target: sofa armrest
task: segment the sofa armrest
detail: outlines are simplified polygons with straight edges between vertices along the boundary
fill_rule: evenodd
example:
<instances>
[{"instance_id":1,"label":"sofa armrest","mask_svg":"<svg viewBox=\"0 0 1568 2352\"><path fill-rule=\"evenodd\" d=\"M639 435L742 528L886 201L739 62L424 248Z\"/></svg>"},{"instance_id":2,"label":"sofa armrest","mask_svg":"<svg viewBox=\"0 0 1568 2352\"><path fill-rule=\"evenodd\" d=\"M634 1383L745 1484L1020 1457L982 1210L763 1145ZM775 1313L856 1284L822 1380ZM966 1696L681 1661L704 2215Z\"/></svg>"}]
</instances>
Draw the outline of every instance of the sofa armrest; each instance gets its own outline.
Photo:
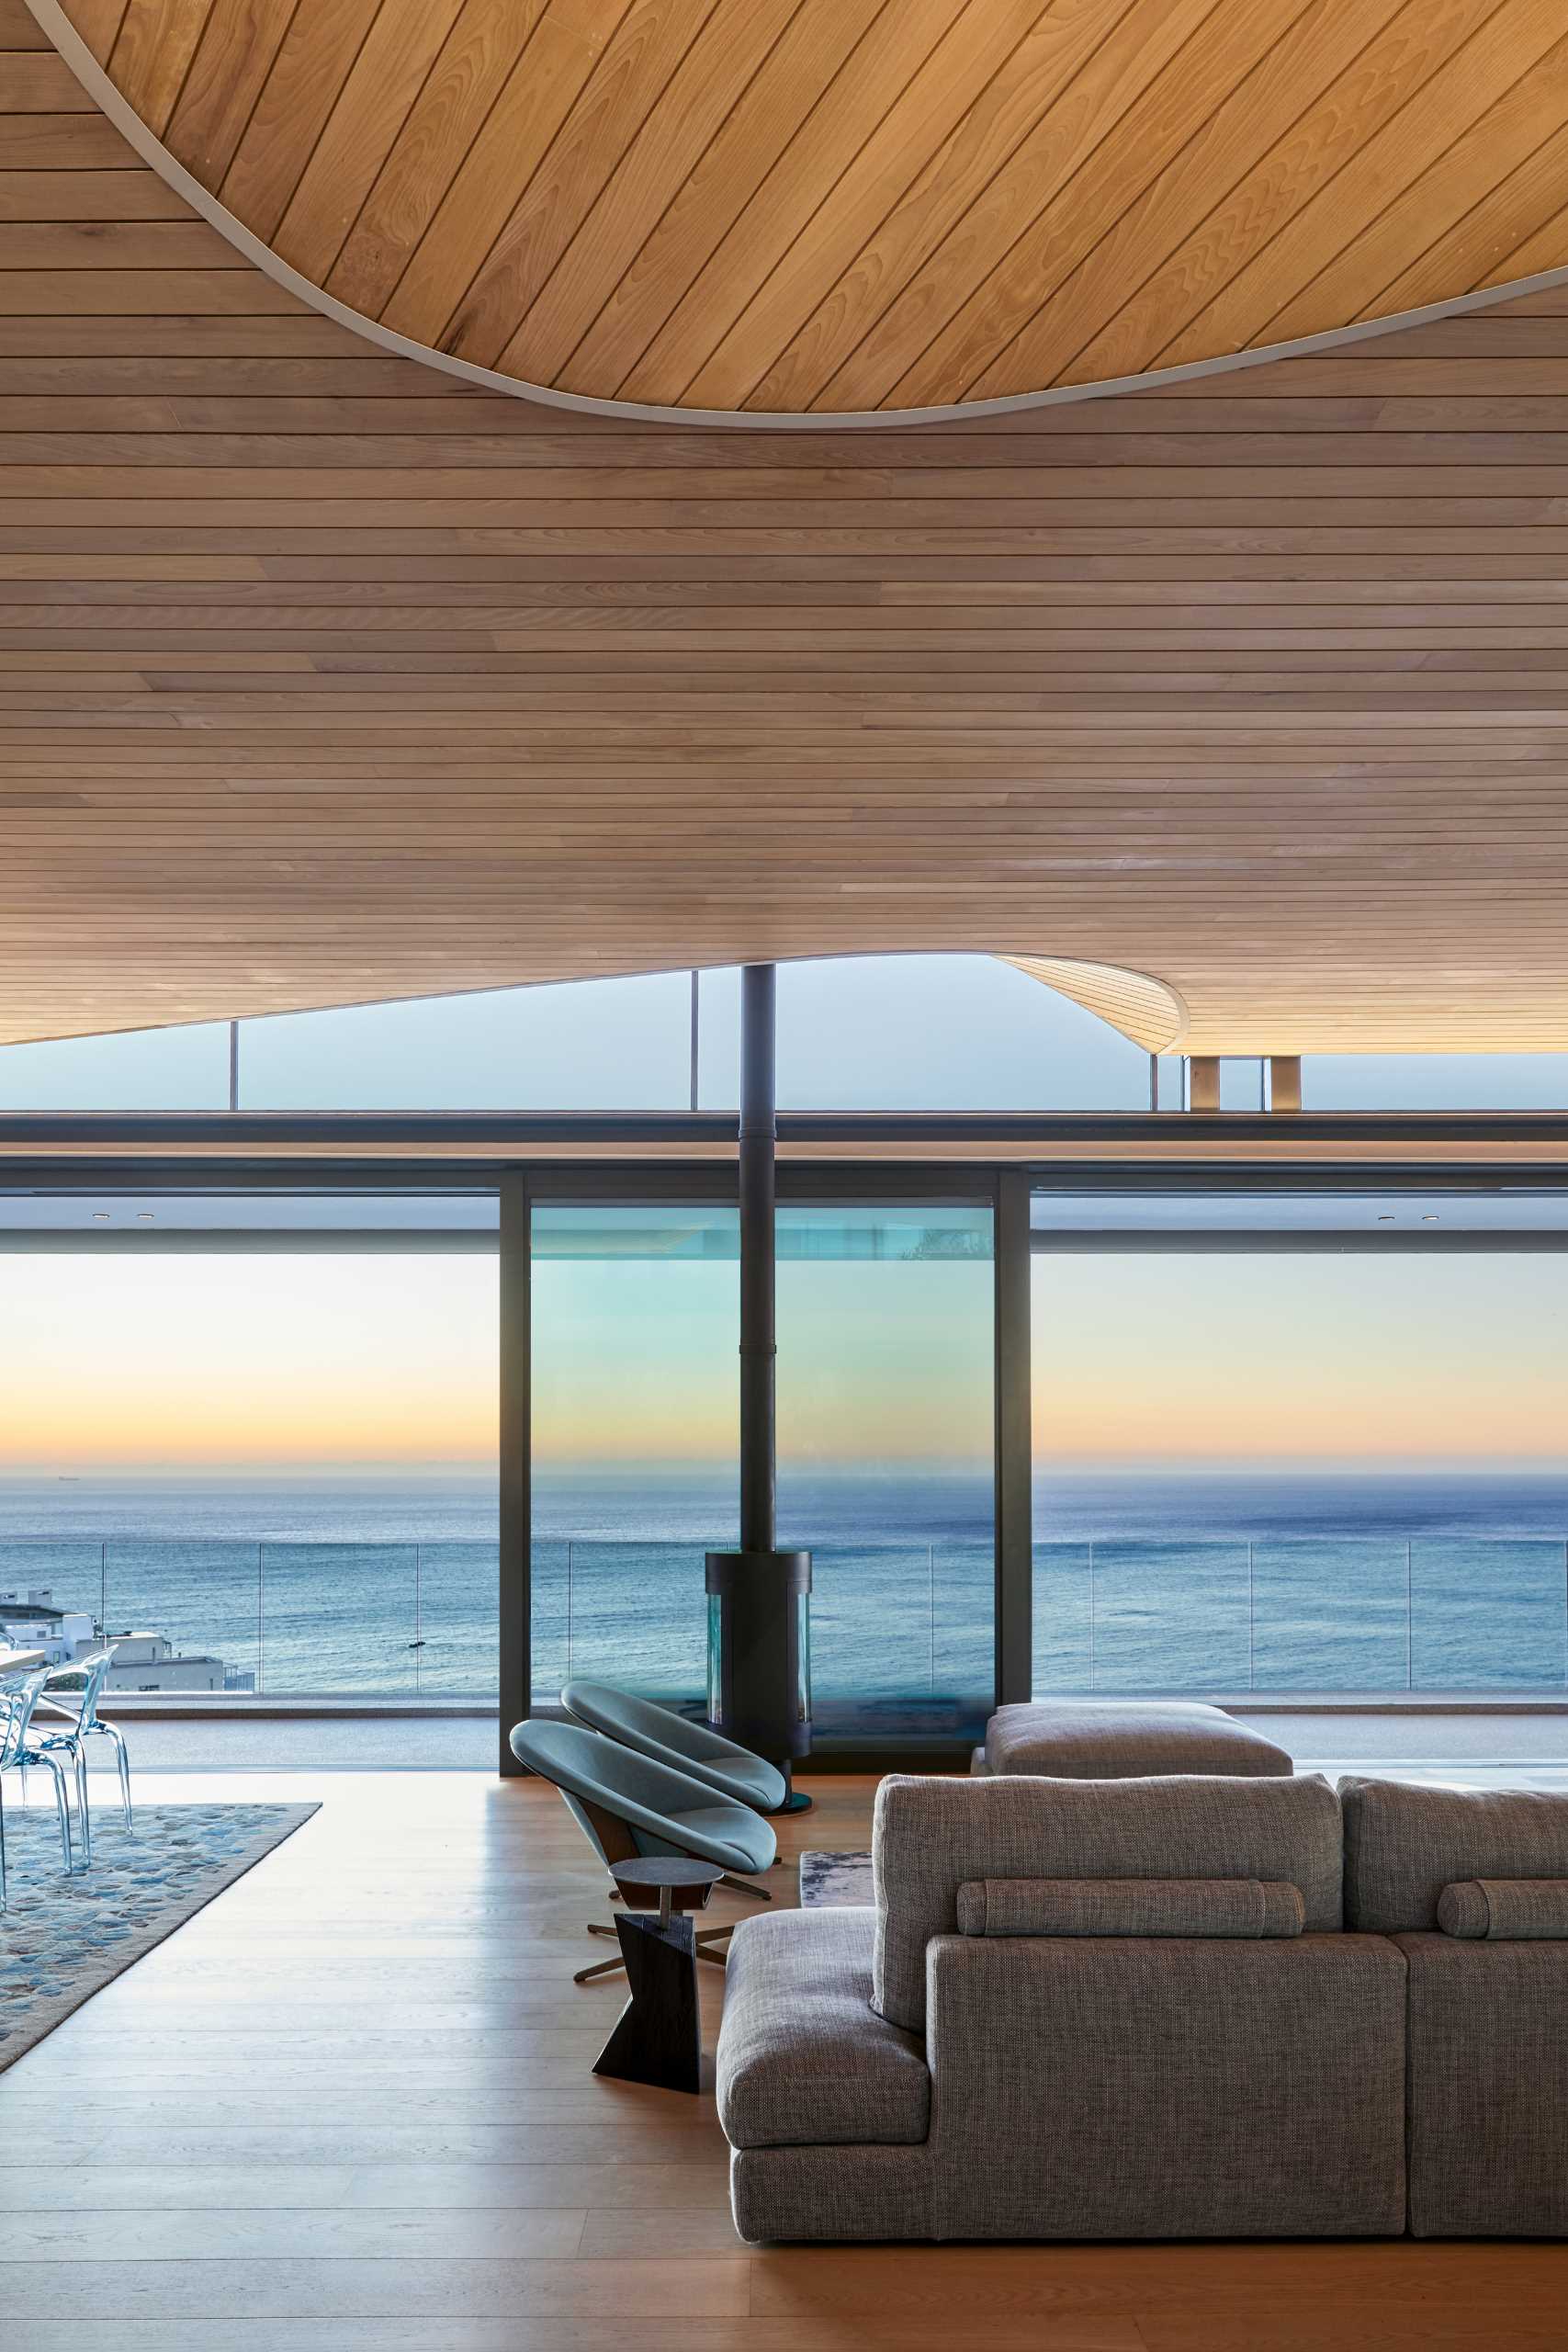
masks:
<instances>
[{"instance_id":1,"label":"sofa armrest","mask_svg":"<svg viewBox=\"0 0 1568 2352\"><path fill-rule=\"evenodd\" d=\"M1470 1940L1438 1932L1415 1932L1396 1938L1408 1967L1409 2214L1413 2238L1568 2237L1568 1939Z\"/></svg>"},{"instance_id":2,"label":"sofa armrest","mask_svg":"<svg viewBox=\"0 0 1568 2352\"><path fill-rule=\"evenodd\" d=\"M927 1947L927 2055L942 2236L1173 2237L1400 2234L1404 2225L1404 1962L1388 1939L1336 1933L1255 1939L936 1936Z\"/></svg>"}]
</instances>

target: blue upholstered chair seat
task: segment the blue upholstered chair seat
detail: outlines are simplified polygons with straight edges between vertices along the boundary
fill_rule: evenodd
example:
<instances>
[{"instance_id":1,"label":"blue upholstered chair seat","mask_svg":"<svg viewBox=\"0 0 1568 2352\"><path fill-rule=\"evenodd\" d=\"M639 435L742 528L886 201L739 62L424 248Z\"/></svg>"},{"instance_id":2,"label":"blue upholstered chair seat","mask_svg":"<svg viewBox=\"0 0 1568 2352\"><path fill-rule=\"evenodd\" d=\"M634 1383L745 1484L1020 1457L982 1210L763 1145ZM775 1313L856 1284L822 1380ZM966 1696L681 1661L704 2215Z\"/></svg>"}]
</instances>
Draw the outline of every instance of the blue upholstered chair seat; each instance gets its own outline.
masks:
<instances>
[{"instance_id":1,"label":"blue upholstered chair seat","mask_svg":"<svg viewBox=\"0 0 1568 2352\"><path fill-rule=\"evenodd\" d=\"M573 1680L563 1689L560 1701L567 1713L578 1722L650 1759L671 1767L733 1802L767 1814L783 1808L787 1792L784 1776L775 1767L708 1728L654 1702L600 1683Z\"/></svg>"},{"instance_id":2,"label":"blue upholstered chair seat","mask_svg":"<svg viewBox=\"0 0 1568 2352\"><path fill-rule=\"evenodd\" d=\"M720 1798L707 1786L581 1724L530 1720L515 1726L510 1743L518 1759L558 1789L602 1858L610 1860L592 1817L595 1812L623 1825L638 1854L676 1853L709 1861L730 1872L761 1872L773 1866L777 1845L772 1827L747 1805Z\"/></svg>"}]
</instances>

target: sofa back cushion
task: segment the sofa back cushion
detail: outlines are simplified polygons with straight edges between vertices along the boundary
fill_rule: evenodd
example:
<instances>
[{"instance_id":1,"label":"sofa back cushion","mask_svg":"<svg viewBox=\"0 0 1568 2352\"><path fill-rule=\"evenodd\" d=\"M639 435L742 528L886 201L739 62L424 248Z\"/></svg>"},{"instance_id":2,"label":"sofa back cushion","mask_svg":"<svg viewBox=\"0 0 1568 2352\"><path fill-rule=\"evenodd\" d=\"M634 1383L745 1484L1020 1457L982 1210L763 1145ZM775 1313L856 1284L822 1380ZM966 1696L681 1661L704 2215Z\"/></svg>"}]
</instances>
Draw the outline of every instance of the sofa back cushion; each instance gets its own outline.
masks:
<instances>
[{"instance_id":1,"label":"sofa back cushion","mask_svg":"<svg viewBox=\"0 0 1568 2352\"><path fill-rule=\"evenodd\" d=\"M1539 1880L1568 1877L1568 1796L1542 1792L1443 1788L1350 1777L1339 1781L1345 1828L1345 1915L1348 1928L1377 1933L1437 1932L1439 1900L1450 1883L1475 1880Z\"/></svg>"},{"instance_id":2,"label":"sofa back cushion","mask_svg":"<svg viewBox=\"0 0 1568 2352\"><path fill-rule=\"evenodd\" d=\"M1305 1905L1294 1884L1249 1879L1171 1879L1079 1880L991 1878L963 1883L957 1893L958 1930L966 1937L1057 1937L1234 1939L1295 1937L1303 1932Z\"/></svg>"},{"instance_id":3,"label":"sofa back cushion","mask_svg":"<svg viewBox=\"0 0 1568 2352\"><path fill-rule=\"evenodd\" d=\"M988 1720L985 1747L985 1763L992 1773L1094 1780L1181 1775L1261 1777L1292 1775L1293 1760L1284 1749L1213 1705L1187 1702L1065 1700L1003 1704Z\"/></svg>"},{"instance_id":4,"label":"sofa back cushion","mask_svg":"<svg viewBox=\"0 0 1568 2352\"><path fill-rule=\"evenodd\" d=\"M1319 1775L1295 1779L1163 1778L1096 1781L1021 1777L962 1780L894 1775L882 1781L875 1803L873 1851L877 1922L872 2001L881 2016L913 2031L924 2029L926 2012L926 1947L933 1937L958 1932L958 1889L967 1882L989 1879L1253 1879L1285 1883L1301 1890L1307 1931L1335 1930L1341 1926L1341 1826L1337 1794Z\"/></svg>"}]
</instances>

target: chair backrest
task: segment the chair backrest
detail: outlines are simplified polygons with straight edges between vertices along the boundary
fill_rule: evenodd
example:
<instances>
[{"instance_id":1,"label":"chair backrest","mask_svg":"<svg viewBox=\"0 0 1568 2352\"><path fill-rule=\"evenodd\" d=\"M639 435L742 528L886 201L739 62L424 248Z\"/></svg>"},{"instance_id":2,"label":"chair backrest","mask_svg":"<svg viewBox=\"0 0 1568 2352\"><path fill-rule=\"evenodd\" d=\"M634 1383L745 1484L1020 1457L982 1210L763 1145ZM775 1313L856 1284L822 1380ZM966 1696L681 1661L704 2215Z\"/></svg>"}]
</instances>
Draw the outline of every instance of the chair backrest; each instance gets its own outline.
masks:
<instances>
[{"instance_id":1,"label":"chair backrest","mask_svg":"<svg viewBox=\"0 0 1568 2352\"><path fill-rule=\"evenodd\" d=\"M932 1937L957 1933L959 1886L982 1880L1251 1880L1289 1884L1301 1891L1307 1932L1338 1929L1342 1914L1342 1847L1339 1801L1327 1782L1316 1775L1295 1778L1164 1777L1100 1781L1020 1777L973 1779L888 1776L878 1789L874 1817L874 1874L877 1917L873 2000L880 2015L909 2030L924 2028L927 1945Z\"/></svg>"},{"instance_id":2,"label":"chair backrest","mask_svg":"<svg viewBox=\"0 0 1568 2352\"><path fill-rule=\"evenodd\" d=\"M516 1726L510 1741L517 1757L565 1792L629 1819L670 1815L724 1804L710 1790L678 1771L581 1724L531 1719Z\"/></svg>"},{"instance_id":3,"label":"chair backrest","mask_svg":"<svg viewBox=\"0 0 1568 2352\"><path fill-rule=\"evenodd\" d=\"M0 1770L14 1765L25 1745L36 1705L51 1669L47 1666L33 1668L12 1680L0 1685Z\"/></svg>"},{"instance_id":4,"label":"chair backrest","mask_svg":"<svg viewBox=\"0 0 1568 2352\"><path fill-rule=\"evenodd\" d=\"M601 1683L573 1679L561 1690L561 1702L568 1713L584 1724L679 1770L683 1765L723 1771L727 1766L740 1765L765 1782L762 1801L782 1804L787 1790L784 1778L753 1754L699 1723L656 1702Z\"/></svg>"},{"instance_id":5,"label":"chair backrest","mask_svg":"<svg viewBox=\"0 0 1568 2352\"><path fill-rule=\"evenodd\" d=\"M49 1670L42 1695L46 1706L59 1706L59 1711L73 1716L80 1730L86 1731L96 1726L98 1701L115 1650L110 1646Z\"/></svg>"}]
</instances>

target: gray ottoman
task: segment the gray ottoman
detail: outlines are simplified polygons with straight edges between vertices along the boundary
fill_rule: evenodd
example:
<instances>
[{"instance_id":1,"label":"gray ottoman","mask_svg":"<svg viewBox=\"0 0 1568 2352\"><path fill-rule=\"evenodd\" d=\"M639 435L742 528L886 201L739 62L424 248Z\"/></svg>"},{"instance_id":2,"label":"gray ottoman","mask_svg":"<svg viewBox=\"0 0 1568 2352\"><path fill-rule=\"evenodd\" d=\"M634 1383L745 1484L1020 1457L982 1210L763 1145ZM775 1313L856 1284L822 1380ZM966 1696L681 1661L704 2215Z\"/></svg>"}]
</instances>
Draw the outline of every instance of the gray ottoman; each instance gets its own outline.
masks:
<instances>
[{"instance_id":1,"label":"gray ottoman","mask_svg":"<svg viewBox=\"0 0 1568 2352\"><path fill-rule=\"evenodd\" d=\"M1178 1775L1280 1777L1293 1774L1293 1758L1264 1736L1213 1705L1181 1702L1087 1702L1063 1701L1002 1706L988 1721L985 1747L975 1751L972 1768L975 1773L1100 1780Z\"/></svg>"}]
</instances>

